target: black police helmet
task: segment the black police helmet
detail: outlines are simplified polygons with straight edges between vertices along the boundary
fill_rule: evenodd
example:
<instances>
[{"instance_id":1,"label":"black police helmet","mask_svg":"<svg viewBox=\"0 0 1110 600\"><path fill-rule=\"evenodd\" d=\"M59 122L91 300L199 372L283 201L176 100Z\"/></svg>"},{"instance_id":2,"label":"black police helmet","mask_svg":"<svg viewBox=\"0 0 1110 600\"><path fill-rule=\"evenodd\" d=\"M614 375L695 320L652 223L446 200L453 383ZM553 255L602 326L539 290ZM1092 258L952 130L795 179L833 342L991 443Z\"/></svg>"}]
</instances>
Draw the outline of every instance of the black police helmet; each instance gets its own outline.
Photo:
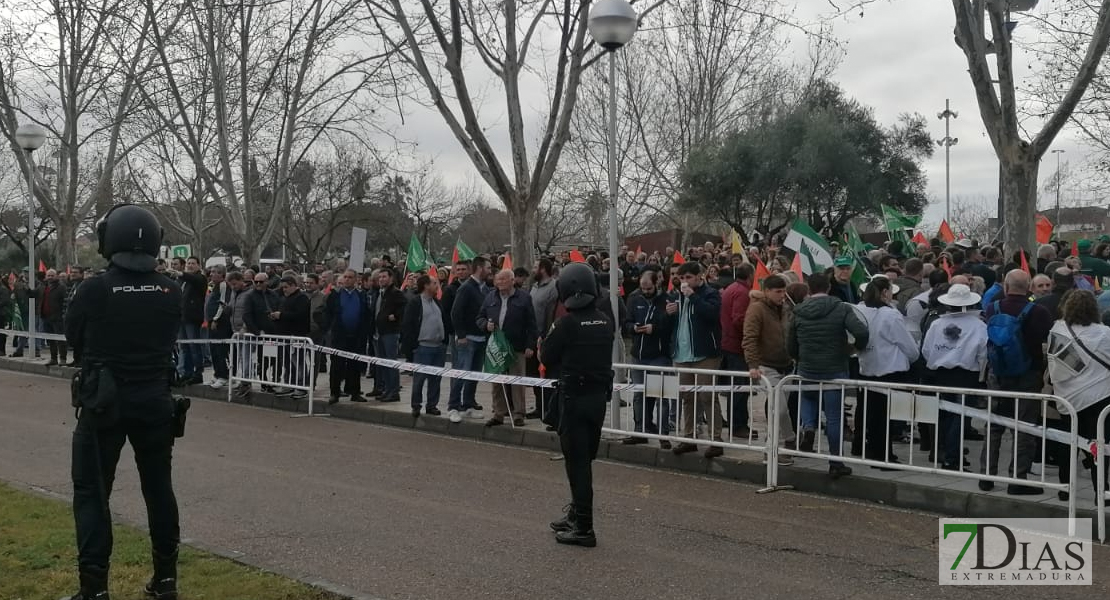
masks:
<instances>
[{"instance_id":1,"label":"black police helmet","mask_svg":"<svg viewBox=\"0 0 1110 600\"><path fill-rule=\"evenodd\" d=\"M157 259L163 236L163 230L156 216L146 209L132 204L123 204L112 207L97 226L100 254L114 264L125 269L138 272L153 272L157 265Z\"/></svg>"},{"instance_id":2,"label":"black police helmet","mask_svg":"<svg viewBox=\"0 0 1110 600\"><path fill-rule=\"evenodd\" d=\"M599 295L599 290L594 271L584 263L571 263L562 269L558 279L557 288L560 300L568 310L580 310L594 305Z\"/></svg>"}]
</instances>

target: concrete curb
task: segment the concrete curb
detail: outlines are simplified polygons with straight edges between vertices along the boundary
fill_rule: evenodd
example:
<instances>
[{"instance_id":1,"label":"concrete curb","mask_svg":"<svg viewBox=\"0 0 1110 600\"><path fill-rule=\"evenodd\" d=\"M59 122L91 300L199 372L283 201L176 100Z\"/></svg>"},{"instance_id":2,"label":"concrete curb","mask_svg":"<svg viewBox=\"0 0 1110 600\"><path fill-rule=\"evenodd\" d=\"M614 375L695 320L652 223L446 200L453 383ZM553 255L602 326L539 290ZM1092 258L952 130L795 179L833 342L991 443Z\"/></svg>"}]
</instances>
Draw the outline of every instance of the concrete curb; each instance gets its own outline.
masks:
<instances>
[{"instance_id":1,"label":"concrete curb","mask_svg":"<svg viewBox=\"0 0 1110 600\"><path fill-rule=\"evenodd\" d=\"M1067 518L1067 508L971 492L870 477L860 474L832 481L825 473L802 468L780 467L779 484L803 492L874 502L879 504L958 517L977 518L1021 517L1030 518ZM423 415L415 419L408 412L382 408L371 402L361 405L343 402L329 407L324 400L314 400L314 412L341 419L422 431L507 445L535 448L547 451L559 451L559 442L555 433L508 426L486 428L481 422L469 420L454 425L445 417ZM760 463L727 458L706 459L699 452L678 456L649 445L629 446L603 439L599 448L598 458L653 468L696 474L761 485L766 484L766 466ZM277 397L256 390L246 398L233 398L234 403L307 414L307 400ZM0 359L0 368L44 375L68 378L75 369ZM176 392L192 398L227 402L227 390L214 390L205 386L192 386ZM1095 509L1078 507L1077 517L1095 519Z\"/></svg>"}]
</instances>

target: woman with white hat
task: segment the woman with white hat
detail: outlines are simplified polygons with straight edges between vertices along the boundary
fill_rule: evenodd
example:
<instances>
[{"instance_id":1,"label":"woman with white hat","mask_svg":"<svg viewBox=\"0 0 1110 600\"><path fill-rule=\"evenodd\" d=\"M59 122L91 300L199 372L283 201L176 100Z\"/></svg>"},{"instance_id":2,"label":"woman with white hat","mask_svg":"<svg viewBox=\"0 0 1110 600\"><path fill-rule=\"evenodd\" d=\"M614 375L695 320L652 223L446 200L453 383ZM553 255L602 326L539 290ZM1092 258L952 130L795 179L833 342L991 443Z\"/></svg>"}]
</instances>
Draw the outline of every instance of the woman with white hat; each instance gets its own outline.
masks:
<instances>
[{"instance_id":1,"label":"woman with white hat","mask_svg":"<svg viewBox=\"0 0 1110 600\"><path fill-rule=\"evenodd\" d=\"M895 383L909 383L911 365L919 356L918 345L904 325L903 315L894 306L893 297L899 290L886 275L877 275L863 286L863 301L855 307L868 327L869 334L867 347L858 354L861 379ZM892 463L898 462L893 450L888 417L888 394L881 388L863 390L858 399L855 417L856 435L853 442L853 455L858 449L865 458Z\"/></svg>"},{"instance_id":2,"label":"woman with white hat","mask_svg":"<svg viewBox=\"0 0 1110 600\"><path fill-rule=\"evenodd\" d=\"M959 283L950 286L947 292L938 297L938 301L950 310L932 322L925 334L922 346L922 355L926 362L924 384L977 389L983 389L982 375L987 359L987 325L980 317L980 311L975 308L981 300L980 295L971 291L967 285ZM939 458L943 450L942 468L952 470L962 470L961 436L960 427L962 416L942 410L939 414L939 448L936 454ZM957 404L972 405L970 398L961 399L961 394L941 394L941 399Z\"/></svg>"}]
</instances>

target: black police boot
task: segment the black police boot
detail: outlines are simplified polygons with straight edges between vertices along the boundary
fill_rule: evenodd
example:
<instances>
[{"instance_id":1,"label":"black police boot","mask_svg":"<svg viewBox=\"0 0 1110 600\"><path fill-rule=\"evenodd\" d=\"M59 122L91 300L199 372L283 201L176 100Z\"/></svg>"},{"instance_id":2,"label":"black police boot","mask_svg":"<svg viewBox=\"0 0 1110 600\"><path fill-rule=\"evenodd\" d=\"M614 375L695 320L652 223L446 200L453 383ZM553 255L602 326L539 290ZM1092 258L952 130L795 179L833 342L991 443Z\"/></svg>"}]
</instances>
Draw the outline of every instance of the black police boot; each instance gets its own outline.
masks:
<instances>
[{"instance_id":1,"label":"black police boot","mask_svg":"<svg viewBox=\"0 0 1110 600\"><path fill-rule=\"evenodd\" d=\"M550 526L555 533L573 531L575 527L575 513L573 504L569 504L564 507L564 517L558 520L551 522Z\"/></svg>"},{"instance_id":2,"label":"black police boot","mask_svg":"<svg viewBox=\"0 0 1110 600\"><path fill-rule=\"evenodd\" d=\"M108 589L108 578L107 571L92 570L88 571L83 571L79 573L80 590L78 593L62 600L110 600Z\"/></svg>"},{"instance_id":3,"label":"black police boot","mask_svg":"<svg viewBox=\"0 0 1110 600\"><path fill-rule=\"evenodd\" d=\"M152 579L144 588L146 596L159 600L177 600L178 596L176 583L177 571L177 551L166 557L156 552L152 553L154 572Z\"/></svg>"},{"instance_id":4,"label":"black police boot","mask_svg":"<svg viewBox=\"0 0 1110 600\"><path fill-rule=\"evenodd\" d=\"M556 541L561 544L574 545L585 547L594 547L597 545L595 534L592 528L592 514L588 514L584 511L576 510L574 516L574 528L568 531L561 531L556 533Z\"/></svg>"}]
</instances>

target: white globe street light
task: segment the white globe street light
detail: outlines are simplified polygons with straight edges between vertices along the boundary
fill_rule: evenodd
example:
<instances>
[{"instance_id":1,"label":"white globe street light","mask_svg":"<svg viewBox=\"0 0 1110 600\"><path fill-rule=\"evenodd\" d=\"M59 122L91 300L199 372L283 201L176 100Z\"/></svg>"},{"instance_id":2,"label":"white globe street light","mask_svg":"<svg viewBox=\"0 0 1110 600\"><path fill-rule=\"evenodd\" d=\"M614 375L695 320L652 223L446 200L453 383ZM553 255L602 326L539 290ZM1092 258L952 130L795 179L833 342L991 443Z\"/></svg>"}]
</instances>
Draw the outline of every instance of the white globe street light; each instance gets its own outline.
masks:
<instances>
[{"instance_id":1,"label":"white globe street light","mask_svg":"<svg viewBox=\"0 0 1110 600\"><path fill-rule=\"evenodd\" d=\"M616 145L617 132L616 111L616 72L615 51L630 42L638 27L638 14L626 0L598 0L593 6L588 17L588 29L595 42L607 50L609 57L609 109L608 154L609 200L609 255L610 259L609 286L612 312L615 323L619 323L620 307L618 273L619 269L617 208ZM611 425L615 429L620 429L620 396L613 393L610 414ZM622 362L620 329L618 324L614 341L613 356L614 362Z\"/></svg>"},{"instance_id":2,"label":"white globe street light","mask_svg":"<svg viewBox=\"0 0 1110 600\"><path fill-rule=\"evenodd\" d=\"M27 246L28 252L28 291L33 292L36 286L35 249L35 218L34 213L35 199L33 151L37 150L45 143L46 131L42 126L33 123L20 125L17 129L15 135L16 142L26 153L27 166L28 200L27 206L28 214ZM35 336L36 328L35 299L29 292L27 317L24 321L27 327L27 352L32 353L37 350Z\"/></svg>"},{"instance_id":3,"label":"white globe street light","mask_svg":"<svg viewBox=\"0 0 1110 600\"><path fill-rule=\"evenodd\" d=\"M593 39L606 50L611 51L618 49L630 42L636 31L638 23L638 15L631 5L625 0L600 0L594 4L588 17L588 29Z\"/></svg>"}]
</instances>

